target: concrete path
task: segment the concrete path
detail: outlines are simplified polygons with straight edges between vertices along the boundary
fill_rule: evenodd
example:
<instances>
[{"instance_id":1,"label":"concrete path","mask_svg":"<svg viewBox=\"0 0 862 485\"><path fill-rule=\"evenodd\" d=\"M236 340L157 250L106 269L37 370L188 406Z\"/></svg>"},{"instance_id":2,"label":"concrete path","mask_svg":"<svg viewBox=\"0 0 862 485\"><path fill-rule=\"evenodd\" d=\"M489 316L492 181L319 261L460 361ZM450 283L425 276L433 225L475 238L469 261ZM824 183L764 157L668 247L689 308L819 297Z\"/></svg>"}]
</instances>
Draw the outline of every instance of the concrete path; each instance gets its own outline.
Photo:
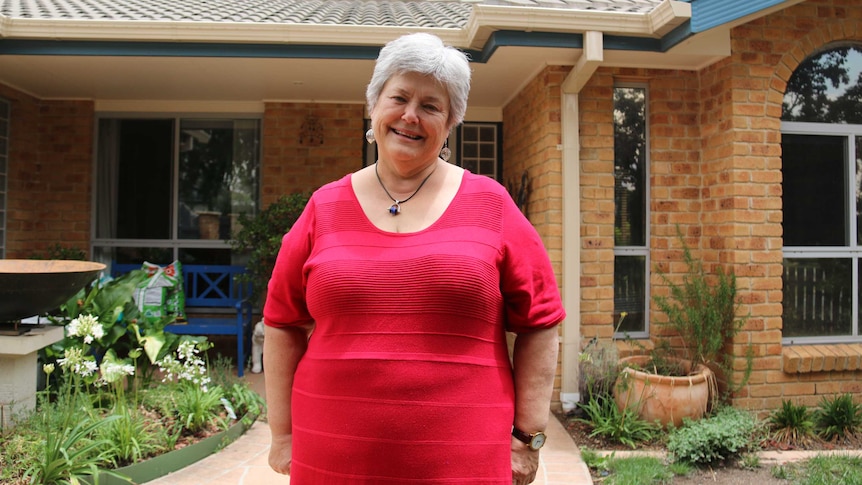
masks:
<instances>
[{"instance_id":1,"label":"concrete path","mask_svg":"<svg viewBox=\"0 0 862 485\"><path fill-rule=\"evenodd\" d=\"M147 483L147 485L271 485L289 484L289 477L277 474L269 468L267 461L271 438L268 423L258 421L239 439L219 452L179 471ZM540 465L535 485L593 485L589 472L580 455L579 450L564 427L552 415L550 425L547 431L548 440L540 455ZM251 387L264 395L263 374L245 374Z\"/></svg>"}]
</instances>

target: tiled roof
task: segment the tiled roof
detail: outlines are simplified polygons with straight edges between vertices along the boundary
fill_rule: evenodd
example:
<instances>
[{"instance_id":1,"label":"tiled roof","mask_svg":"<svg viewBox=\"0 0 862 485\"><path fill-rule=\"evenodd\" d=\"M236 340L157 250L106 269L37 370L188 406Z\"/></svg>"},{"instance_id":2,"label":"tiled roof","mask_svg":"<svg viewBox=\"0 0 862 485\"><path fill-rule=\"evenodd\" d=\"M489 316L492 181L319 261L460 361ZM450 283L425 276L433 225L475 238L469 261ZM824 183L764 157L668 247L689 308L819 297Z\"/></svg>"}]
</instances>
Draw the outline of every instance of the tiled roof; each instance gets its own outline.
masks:
<instances>
[{"instance_id":1,"label":"tiled roof","mask_svg":"<svg viewBox=\"0 0 862 485\"><path fill-rule=\"evenodd\" d=\"M475 5L521 6L591 11L647 13L660 4L662 0L485 0L420 1L381 0L0 0L0 15L15 19L68 20L225 22L284 24L388 26L435 28L464 28Z\"/></svg>"}]
</instances>

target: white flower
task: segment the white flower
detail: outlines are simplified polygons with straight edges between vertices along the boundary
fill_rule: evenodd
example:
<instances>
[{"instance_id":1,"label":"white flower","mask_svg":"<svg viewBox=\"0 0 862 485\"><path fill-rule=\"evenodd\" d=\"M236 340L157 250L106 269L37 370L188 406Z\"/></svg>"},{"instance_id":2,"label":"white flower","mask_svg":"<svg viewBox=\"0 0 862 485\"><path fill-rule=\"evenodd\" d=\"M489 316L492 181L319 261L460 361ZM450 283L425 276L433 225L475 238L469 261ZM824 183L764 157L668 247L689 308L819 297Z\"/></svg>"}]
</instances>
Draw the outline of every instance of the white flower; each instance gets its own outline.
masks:
<instances>
[{"instance_id":1,"label":"white flower","mask_svg":"<svg viewBox=\"0 0 862 485\"><path fill-rule=\"evenodd\" d=\"M67 326L67 331L69 336L82 337L84 342L88 344L92 343L95 340L101 339L104 335L104 330L102 326L98 321L98 317L93 315L83 315L71 321Z\"/></svg>"},{"instance_id":2,"label":"white flower","mask_svg":"<svg viewBox=\"0 0 862 485\"><path fill-rule=\"evenodd\" d=\"M83 377L87 377L93 374L97 369L97 365L91 356L84 357L81 348L70 348L65 351L64 358L58 359L58 362L61 367L65 369L70 368L74 373Z\"/></svg>"},{"instance_id":3,"label":"white flower","mask_svg":"<svg viewBox=\"0 0 862 485\"><path fill-rule=\"evenodd\" d=\"M101 368L102 380L109 383L115 382L123 377L134 375L135 369L133 365L123 363L107 362L103 362Z\"/></svg>"}]
</instances>

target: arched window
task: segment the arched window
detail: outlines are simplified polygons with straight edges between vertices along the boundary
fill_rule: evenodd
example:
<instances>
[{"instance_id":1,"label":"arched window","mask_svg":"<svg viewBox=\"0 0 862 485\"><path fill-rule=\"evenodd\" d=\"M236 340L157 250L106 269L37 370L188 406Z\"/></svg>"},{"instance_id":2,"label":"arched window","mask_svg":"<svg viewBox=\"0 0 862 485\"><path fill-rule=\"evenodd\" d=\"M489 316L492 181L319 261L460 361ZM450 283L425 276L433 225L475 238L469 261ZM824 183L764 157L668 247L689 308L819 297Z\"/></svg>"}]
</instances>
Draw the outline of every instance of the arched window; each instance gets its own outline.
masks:
<instances>
[{"instance_id":1,"label":"arched window","mask_svg":"<svg viewBox=\"0 0 862 485\"><path fill-rule=\"evenodd\" d=\"M862 44L830 45L802 62L789 80L782 107L782 150L784 245L783 335L785 343L862 341L859 322L860 291L862 276Z\"/></svg>"}]
</instances>

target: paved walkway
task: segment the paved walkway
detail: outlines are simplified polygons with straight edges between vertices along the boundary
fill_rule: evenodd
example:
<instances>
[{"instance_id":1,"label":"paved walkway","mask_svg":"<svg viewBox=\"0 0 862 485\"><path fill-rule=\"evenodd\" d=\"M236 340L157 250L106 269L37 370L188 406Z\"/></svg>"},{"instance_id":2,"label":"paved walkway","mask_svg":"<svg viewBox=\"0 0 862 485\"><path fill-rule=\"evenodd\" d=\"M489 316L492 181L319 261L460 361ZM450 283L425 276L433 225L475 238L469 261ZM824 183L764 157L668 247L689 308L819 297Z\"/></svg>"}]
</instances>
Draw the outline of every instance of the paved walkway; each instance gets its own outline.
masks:
<instances>
[{"instance_id":1,"label":"paved walkway","mask_svg":"<svg viewBox=\"0 0 862 485\"><path fill-rule=\"evenodd\" d=\"M147 483L147 485L271 485L289 484L289 477L277 474L269 468L267 460L270 443L270 429L266 423L258 421L239 439L219 452L179 471ZM550 425L547 431L548 440L540 455L540 464L535 485L592 485L589 471L581 459L579 451L568 433L552 415ZM246 378L252 387L263 395L263 374L246 374Z\"/></svg>"}]
</instances>

